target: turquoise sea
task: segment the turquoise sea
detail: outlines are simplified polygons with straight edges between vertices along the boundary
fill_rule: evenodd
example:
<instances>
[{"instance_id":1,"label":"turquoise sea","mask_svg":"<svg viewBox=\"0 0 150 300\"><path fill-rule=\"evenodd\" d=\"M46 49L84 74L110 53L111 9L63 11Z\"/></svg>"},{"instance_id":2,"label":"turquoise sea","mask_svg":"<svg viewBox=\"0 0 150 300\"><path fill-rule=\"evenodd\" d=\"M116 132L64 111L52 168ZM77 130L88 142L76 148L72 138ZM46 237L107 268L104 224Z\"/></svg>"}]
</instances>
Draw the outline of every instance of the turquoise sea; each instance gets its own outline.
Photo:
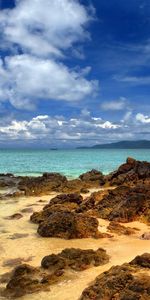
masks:
<instances>
[{"instance_id":1,"label":"turquoise sea","mask_svg":"<svg viewBox=\"0 0 150 300\"><path fill-rule=\"evenodd\" d=\"M38 176L44 172L59 172L69 177L76 177L80 174L86 171L93 169L97 169L101 171L106 174L114 170L121 164L125 161L128 156L134 157L139 160L143 160L150 161L150 149L140 149L136 150L118 149L120 150L114 149L89 149L61 150L8 150L0 150L0 173L12 173L16 175L27 175Z\"/></svg>"}]
</instances>

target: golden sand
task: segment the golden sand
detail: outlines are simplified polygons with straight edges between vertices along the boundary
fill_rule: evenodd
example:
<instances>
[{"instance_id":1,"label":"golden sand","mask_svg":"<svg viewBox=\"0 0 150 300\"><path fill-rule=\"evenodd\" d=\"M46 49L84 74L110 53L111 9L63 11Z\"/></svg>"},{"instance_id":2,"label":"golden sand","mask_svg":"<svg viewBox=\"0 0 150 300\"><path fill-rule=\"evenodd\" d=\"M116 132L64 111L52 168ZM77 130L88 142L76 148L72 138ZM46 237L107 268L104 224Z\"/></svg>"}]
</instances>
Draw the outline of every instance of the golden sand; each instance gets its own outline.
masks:
<instances>
[{"instance_id":1,"label":"golden sand","mask_svg":"<svg viewBox=\"0 0 150 300\"><path fill-rule=\"evenodd\" d=\"M42 292L22 297L20 298L23 300L78 300L82 292L95 277L104 271L108 270L112 265L116 265L128 262L138 255L149 252L150 248L150 241L140 239L141 234L150 230L147 225L137 222L128 223L126 226L135 227L139 229L134 236L119 236L115 234L113 238L97 239L88 238L88 239L65 240L56 238L43 238L38 236L37 232L37 225L33 224L28 220L32 212L29 213L21 212L22 209L29 207L33 209L33 211L38 211L55 195L54 193L47 196L39 197L25 197L18 200L13 199L9 200L1 201L0 206L0 230L1 234L0 253L0 258L1 262L0 273L2 274L9 271L14 267L2 266L7 260L19 258L26 259L30 258L32 260L28 263L34 266L39 266L42 258L46 255L53 253L57 253L61 251L65 248L72 247L84 249L90 248L95 249L101 247L107 250L107 252L110 256L110 262L104 266L96 267L80 272L70 274L70 278L62 282L56 286L52 286L50 292ZM106 232L109 222L101 219L99 219L99 230L102 232ZM9 220L4 218L18 212L23 214L23 218L16 220ZM29 235L18 239L11 239L15 233L24 234ZM45 202L39 202L40 199L45 200Z\"/></svg>"}]
</instances>

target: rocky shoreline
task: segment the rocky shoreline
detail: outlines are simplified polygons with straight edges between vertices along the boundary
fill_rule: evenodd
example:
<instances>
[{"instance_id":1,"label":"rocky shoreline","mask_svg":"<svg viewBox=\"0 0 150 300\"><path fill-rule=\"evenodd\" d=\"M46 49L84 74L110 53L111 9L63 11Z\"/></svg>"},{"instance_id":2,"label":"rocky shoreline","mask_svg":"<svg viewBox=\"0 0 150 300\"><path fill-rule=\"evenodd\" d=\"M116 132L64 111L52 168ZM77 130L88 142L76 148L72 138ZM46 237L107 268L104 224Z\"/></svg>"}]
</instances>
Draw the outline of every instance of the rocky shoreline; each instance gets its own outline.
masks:
<instances>
[{"instance_id":1,"label":"rocky shoreline","mask_svg":"<svg viewBox=\"0 0 150 300\"><path fill-rule=\"evenodd\" d=\"M0 174L0 186L4 193L0 195L1 202L16 201L21 201L21 197L37 197L52 193L56 193L45 206L42 199L38 200L40 206L38 211L34 211L30 205L20 211L5 217L12 222L18 222L22 218L24 213L28 213L28 220L33 223L39 237L48 239L55 238L66 240L88 239L92 238L98 241L105 240L112 240L117 237L122 236L136 236L139 232L139 239L150 242L150 233L149 229L150 223L150 163L138 161L132 158L127 158L127 161L116 170L108 175L103 175L100 171L92 170L79 176L79 178L73 180L69 180L63 175L56 173L45 173L39 177L17 177L11 174ZM49 289L52 284L52 286L69 278L69 273L71 269L77 272L105 264L111 259L106 250L100 247L96 250L90 249L81 249L75 248L65 248L59 253L53 253L43 258L40 267L36 267L26 264L17 265L12 271L1 276L1 282L3 286L0 293L5 298L15 298L42 291L48 292L51 300ZM110 299L119 300L150 299L150 254L146 253L143 253L130 262L126 261L123 265L113 267L106 272L102 273L95 279L94 283L84 290L80 298L82 300L101 300ZM140 235L139 228L132 226L128 226L128 222L136 222L145 223L148 230ZM99 218L110 222L104 232L99 225ZM95 188L95 192L88 192Z\"/></svg>"}]
</instances>

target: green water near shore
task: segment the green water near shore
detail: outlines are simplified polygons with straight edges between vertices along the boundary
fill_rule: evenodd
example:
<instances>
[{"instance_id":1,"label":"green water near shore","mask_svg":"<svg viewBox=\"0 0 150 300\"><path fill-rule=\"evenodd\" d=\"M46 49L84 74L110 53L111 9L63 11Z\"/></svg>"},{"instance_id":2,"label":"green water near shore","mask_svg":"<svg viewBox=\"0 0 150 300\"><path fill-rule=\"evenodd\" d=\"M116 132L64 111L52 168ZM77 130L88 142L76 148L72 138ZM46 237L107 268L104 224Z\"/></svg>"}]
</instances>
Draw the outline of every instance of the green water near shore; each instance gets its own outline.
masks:
<instances>
[{"instance_id":1,"label":"green water near shore","mask_svg":"<svg viewBox=\"0 0 150 300\"><path fill-rule=\"evenodd\" d=\"M45 172L59 172L69 177L78 177L82 173L92 169L96 169L100 170L105 174L106 174L114 170L121 164L125 161L128 156L134 157L139 160L143 160L150 161L150 149L86 149L77 149L73 150L59 150L55 151L51 150L0 150L0 173L12 173L18 175L23 175L38 176Z\"/></svg>"}]
</instances>

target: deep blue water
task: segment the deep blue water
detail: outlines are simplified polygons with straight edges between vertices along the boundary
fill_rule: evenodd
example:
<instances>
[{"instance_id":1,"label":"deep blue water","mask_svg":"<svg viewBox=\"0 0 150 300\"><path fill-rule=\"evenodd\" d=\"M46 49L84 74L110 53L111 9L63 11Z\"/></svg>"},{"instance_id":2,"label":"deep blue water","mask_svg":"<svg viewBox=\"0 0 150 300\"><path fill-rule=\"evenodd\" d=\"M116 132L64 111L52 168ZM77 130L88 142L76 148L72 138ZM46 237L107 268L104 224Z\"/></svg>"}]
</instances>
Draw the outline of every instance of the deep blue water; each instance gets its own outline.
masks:
<instances>
[{"instance_id":1,"label":"deep blue water","mask_svg":"<svg viewBox=\"0 0 150 300\"><path fill-rule=\"evenodd\" d=\"M125 149L110 149L84 149L82 150L78 149L73 150L12 150L0 150L0 173L6 173L10 172L17 175L32 175L36 176L41 174L44 172L59 172L69 177L76 177L80 174L84 172L92 169L96 169L100 170L105 174L116 169L121 163L125 162L126 158L129 156L133 157L139 160L143 160L150 161L150 150L148 149L129 150Z\"/></svg>"}]
</instances>

